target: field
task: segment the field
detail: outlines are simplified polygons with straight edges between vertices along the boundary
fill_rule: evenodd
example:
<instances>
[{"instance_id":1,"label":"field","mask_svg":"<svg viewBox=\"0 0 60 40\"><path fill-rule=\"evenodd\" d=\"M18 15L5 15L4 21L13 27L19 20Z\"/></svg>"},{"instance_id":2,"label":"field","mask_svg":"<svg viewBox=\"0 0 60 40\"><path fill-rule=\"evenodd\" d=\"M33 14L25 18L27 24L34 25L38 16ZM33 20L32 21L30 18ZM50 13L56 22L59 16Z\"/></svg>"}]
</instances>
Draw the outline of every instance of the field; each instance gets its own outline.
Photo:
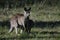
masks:
<instances>
[{"instance_id":1,"label":"field","mask_svg":"<svg viewBox=\"0 0 60 40\"><path fill-rule=\"evenodd\" d=\"M0 13L1 13L1 15L0 15L0 38L1 40L8 40L9 39L9 40L60 40L60 10L59 7L56 6L55 7L47 7L47 6L41 7L39 5L33 5L31 9L31 15L30 15L30 19L33 20L34 23L34 25L32 26L32 28L31 28L31 33L29 34L25 32L24 32L22 34L20 34L20 28L18 28L18 34L16 36L15 31L12 31L11 33L8 33L9 29L10 26L8 25L8 21L6 22L6 20L9 20L10 17L13 16L15 13L19 13L19 12L22 13L23 10L23 8L14 8L10 10L6 10L4 9L4 10L3 9L0 9ZM5 12L8 12L8 13L5 13ZM5 15L5 14L7 14ZM2 10L3 10L3 11ZM3 13L3 14L2 14Z\"/></svg>"},{"instance_id":2,"label":"field","mask_svg":"<svg viewBox=\"0 0 60 40\"><path fill-rule=\"evenodd\" d=\"M25 32L24 31L21 35L20 33L20 29L18 27L18 34L16 36L15 32L16 31L14 31L10 33L8 33L9 28L5 26L6 27L0 27L0 39L3 40L9 40L7 39L12 40L60 40L60 28L57 24L52 28L50 25L50 29L48 25L45 26L44 24L44 28L40 27L34 27L31 29L31 33L29 34ZM57 25L57 26L56 27L56 25Z\"/></svg>"}]
</instances>

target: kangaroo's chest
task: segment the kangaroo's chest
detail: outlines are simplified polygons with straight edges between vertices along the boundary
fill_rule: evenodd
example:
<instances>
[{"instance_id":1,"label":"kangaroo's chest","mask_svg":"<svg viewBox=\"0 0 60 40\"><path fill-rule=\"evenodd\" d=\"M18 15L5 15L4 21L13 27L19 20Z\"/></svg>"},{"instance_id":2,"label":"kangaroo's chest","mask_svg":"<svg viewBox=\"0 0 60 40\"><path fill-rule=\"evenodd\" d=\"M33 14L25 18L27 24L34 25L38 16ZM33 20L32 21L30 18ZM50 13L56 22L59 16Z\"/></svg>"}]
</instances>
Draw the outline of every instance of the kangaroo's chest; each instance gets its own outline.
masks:
<instances>
[{"instance_id":1,"label":"kangaroo's chest","mask_svg":"<svg viewBox=\"0 0 60 40\"><path fill-rule=\"evenodd\" d=\"M19 25L23 25L25 21L25 18L23 17L19 17L18 16L17 21Z\"/></svg>"}]
</instances>

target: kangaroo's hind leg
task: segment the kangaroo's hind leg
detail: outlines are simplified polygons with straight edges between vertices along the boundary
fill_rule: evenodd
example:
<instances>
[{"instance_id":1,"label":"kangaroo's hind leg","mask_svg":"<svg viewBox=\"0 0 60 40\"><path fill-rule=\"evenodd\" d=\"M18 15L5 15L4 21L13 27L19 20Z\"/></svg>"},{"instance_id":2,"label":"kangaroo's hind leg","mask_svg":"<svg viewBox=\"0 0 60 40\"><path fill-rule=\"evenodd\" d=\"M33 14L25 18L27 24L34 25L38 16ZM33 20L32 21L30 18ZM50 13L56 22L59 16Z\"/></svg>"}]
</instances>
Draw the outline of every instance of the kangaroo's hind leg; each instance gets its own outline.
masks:
<instances>
[{"instance_id":1,"label":"kangaroo's hind leg","mask_svg":"<svg viewBox=\"0 0 60 40\"><path fill-rule=\"evenodd\" d=\"M17 27L18 25L16 20L11 20L10 23L10 27L11 25L9 32L7 33L10 33L13 29L14 27L15 29L16 35L17 33Z\"/></svg>"},{"instance_id":2,"label":"kangaroo's hind leg","mask_svg":"<svg viewBox=\"0 0 60 40\"><path fill-rule=\"evenodd\" d=\"M17 27L15 27L15 31L17 35Z\"/></svg>"},{"instance_id":3,"label":"kangaroo's hind leg","mask_svg":"<svg viewBox=\"0 0 60 40\"><path fill-rule=\"evenodd\" d=\"M10 27L10 29L8 33L10 33L13 29L13 27Z\"/></svg>"}]
</instances>

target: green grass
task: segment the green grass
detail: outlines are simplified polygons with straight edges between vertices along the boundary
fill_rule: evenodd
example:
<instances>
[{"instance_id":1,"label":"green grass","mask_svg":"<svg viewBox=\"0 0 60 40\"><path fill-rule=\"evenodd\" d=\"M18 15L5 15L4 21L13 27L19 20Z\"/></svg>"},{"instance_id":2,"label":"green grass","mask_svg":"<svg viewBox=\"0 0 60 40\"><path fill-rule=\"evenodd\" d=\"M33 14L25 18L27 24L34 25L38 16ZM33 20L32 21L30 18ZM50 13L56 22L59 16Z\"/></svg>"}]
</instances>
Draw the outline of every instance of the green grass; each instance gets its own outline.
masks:
<instances>
[{"instance_id":1,"label":"green grass","mask_svg":"<svg viewBox=\"0 0 60 40\"><path fill-rule=\"evenodd\" d=\"M9 31L8 27L4 26L6 27L1 27L0 25L0 38L3 39L1 38L7 39L11 39L11 40L15 39L20 40L18 39L25 40L59 40L60 38L60 27L54 28L49 28L45 27L45 28L34 27L31 29L31 33L29 34L25 32L24 31L21 35L20 32L20 28L18 28L18 34L16 36L15 31L14 29L11 33L8 33L8 29Z\"/></svg>"},{"instance_id":2,"label":"green grass","mask_svg":"<svg viewBox=\"0 0 60 40\"><path fill-rule=\"evenodd\" d=\"M40 7L40 5L32 5L31 8L31 13L30 17L32 20L43 21L60 21L60 8L58 6L54 6L53 8L53 6L49 7L50 6L44 6ZM2 9L0 9L0 13L1 13L0 17L0 21L2 21L10 19L11 17L12 16L17 13L23 13L24 9L23 11L23 8L14 8L10 10Z\"/></svg>"}]
</instances>

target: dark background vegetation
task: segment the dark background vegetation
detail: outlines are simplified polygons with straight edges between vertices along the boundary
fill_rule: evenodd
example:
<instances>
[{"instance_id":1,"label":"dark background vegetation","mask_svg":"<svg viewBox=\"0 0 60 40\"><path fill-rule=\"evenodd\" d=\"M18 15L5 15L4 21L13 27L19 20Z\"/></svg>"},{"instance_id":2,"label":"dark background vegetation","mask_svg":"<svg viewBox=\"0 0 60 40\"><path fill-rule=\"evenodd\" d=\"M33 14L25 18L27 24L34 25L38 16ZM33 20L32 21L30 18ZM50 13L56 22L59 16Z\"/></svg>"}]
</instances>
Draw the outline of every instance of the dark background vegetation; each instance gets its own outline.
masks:
<instances>
[{"instance_id":1,"label":"dark background vegetation","mask_svg":"<svg viewBox=\"0 0 60 40\"><path fill-rule=\"evenodd\" d=\"M60 0L0 0L0 7L4 8L8 6L9 8L18 7L25 7L23 6L28 5L39 4L51 6L59 6Z\"/></svg>"}]
</instances>

